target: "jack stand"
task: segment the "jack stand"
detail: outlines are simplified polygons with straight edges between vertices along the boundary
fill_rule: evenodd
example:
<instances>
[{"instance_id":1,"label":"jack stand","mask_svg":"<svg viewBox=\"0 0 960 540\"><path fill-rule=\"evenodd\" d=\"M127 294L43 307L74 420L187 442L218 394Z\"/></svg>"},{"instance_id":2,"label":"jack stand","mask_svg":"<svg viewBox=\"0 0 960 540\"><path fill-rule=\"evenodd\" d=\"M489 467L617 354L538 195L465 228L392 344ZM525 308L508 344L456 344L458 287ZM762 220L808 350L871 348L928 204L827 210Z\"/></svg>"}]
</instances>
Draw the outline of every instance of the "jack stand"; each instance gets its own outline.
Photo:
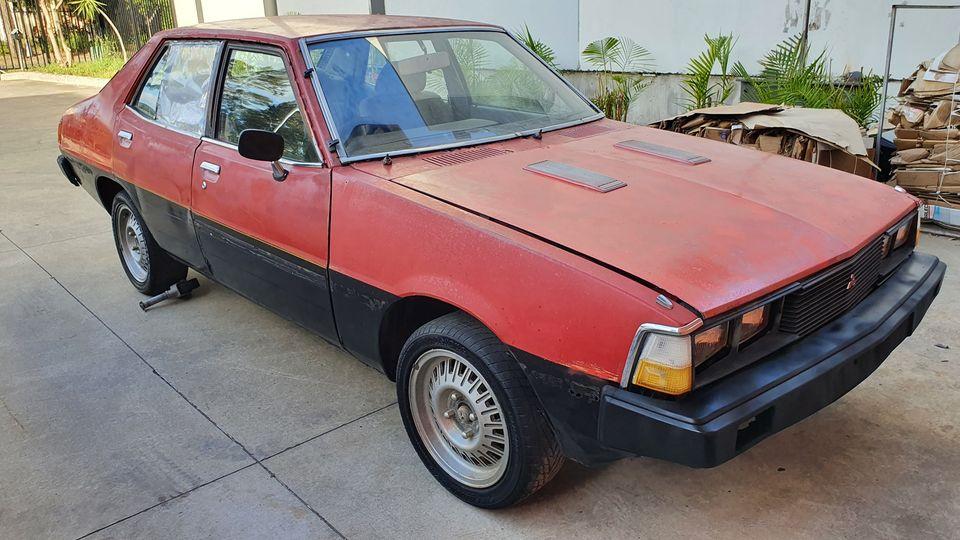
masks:
<instances>
[{"instance_id":1,"label":"jack stand","mask_svg":"<svg viewBox=\"0 0 960 540\"><path fill-rule=\"evenodd\" d=\"M199 281L195 278L187 280L183 280L173 285L166 291L160 294L139 302L139 306L143 311L147 311L151 307L159 303L169 299L180 298L186 299L190 297L193 291L199 287Z\"/></svg>"}]
</instances>

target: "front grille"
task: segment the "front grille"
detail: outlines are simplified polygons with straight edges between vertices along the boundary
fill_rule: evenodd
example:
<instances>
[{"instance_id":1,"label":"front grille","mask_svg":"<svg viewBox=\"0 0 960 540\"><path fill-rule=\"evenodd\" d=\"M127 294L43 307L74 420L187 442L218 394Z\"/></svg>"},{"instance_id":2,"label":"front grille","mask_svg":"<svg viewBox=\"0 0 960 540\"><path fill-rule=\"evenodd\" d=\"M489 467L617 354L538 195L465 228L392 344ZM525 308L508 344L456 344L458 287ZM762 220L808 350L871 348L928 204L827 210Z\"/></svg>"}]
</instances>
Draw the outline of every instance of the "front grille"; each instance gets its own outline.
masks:
<instances>
[{"instance_id":1,"label":"front grille","mask_svg":"<svg viewBox=\"0 0 960 540\"><path fill-rule=\"evenodd\" d=\"M876 286L880 278L880 269L883 256L885 234L850 259L805 283L800 290L791 293L785 297L780 324L780 331L803 336L810 333L847 311L865 298Z\"/></svg>"}]
</instances>

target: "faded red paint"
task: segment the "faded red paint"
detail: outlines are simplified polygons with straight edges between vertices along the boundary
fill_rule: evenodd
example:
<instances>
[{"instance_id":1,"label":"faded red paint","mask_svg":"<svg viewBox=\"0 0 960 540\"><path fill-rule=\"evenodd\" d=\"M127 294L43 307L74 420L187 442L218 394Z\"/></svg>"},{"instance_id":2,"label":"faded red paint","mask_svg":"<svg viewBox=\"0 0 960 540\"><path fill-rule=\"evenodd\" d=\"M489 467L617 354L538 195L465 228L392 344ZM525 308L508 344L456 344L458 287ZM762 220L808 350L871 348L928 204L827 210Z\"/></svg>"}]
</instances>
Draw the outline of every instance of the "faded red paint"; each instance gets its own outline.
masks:
<instances>
[{"instance_id":1,"label":"faded red paint","mask_svg":"<svg viewBox=\"0 0 960 540\"><path fill-rule=\"evenodd\" d=\"M657 291L624 274L649 282L709 317L734 308L849 256L914 207L916 201L887 187L825 168L701 139L606 121L583 137L564 136L572 130L544 134L543 140L521 139L489 145L509 152L444 168L417 156L395 158L390 167L374 161L346 166L323 143L331 138L309 80L299 75L307 68L296 38L318 29L291 25L280 35L268 35L266 27L235 24L167 31L156 35L98 95L75 106L64 116L60 130L61 151L232 228L298 256L400 296L427 296L449 302L478 318L507 343L544 358L608 380L618 380L635 330L644 321L679 327L700 315L678 305L668 310L656 304ZM315 134L328 169L294 167L285 183L272 182L266 165L243 159L232 149L196 140L179 140L172 132L129 117L124 109L141 74L165 39L234 39L272 45L284 50L307 122ZM626 181L627 187L603 194L523 170L525 165L550 158ZM624 139L645 140L707 155L712 162L693 167L613 147ZM116 131L127 128L158 153L127 156L116 144ZM198 183L206 179L198 166L208 156L224 167L217 182L198 192ZM404 26L449 26L457 21L405 19ZM621 271L603 267L569 250L587 255ZM397 27L396 19L367 25Z\"/></svg>"}]
</instances>

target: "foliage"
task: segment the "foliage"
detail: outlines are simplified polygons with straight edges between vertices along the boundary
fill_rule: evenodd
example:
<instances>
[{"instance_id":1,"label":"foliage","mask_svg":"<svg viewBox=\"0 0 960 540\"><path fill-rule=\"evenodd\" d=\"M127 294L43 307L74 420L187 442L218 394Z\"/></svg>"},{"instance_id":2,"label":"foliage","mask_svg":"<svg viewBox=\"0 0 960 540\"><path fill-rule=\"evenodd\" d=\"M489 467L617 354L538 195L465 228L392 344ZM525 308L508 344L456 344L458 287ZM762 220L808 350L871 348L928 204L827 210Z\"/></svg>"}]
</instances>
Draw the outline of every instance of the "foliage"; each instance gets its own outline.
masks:
<instances>
[{"instance_id":1,"label":"foliage","mask_svg":"<svg viewBox=\"0 0 960 540\"><path fill-rule=\"evenodd\" d=\"M583 60L597 70L597 83L596 94L590 99L610 118L625 122L630 105L649 84L649 80L637 72L648 71L653 67L653 60L650 52L627 38L608 37L590 43L582 52Z\"/></svg>"},{"instance_id":2,"label":"foliage","mask_svg":"<svg viewBox=\"0 0 960 540\"><path fill-rule=\"evenodd\" d=\"M838 92L835 107L842 110L862 127L866 127L870 124L879 120L879 116L877 112L880 107L882 99L881 95L883 80L882 76L871 74L862 77L859 82L853 82L845 86Z\"/></svg>"},{"instance_id":3,"label":"foliage","mask_svg":"<svg viewBox=\"0 0 960 540\"><path fill-rule=\"evenodd\" d=\"M779 44L759 61L761 72L756 76L751 76L739 61L734 67L734 72L747 83L744 93L745 100L765 103L790 105L813 108L834 108L842 110L865 128L874 118L874 110L880 105L882 80L876 75L868 74L859 81L848 83L834 81L829 71L825 49L811 59L809 48L798 35L790 38Z\"/></svg>"},{"instance_id":4,"label":"foliage","mask_svg":"<svg viewBox=\"0 0 960 540\"><path fill-rule=\"evenodd\" d=\"M748 86L744 91L749 100L765 103L783 104L815 108L829 108L834 90L830 84L825 50L821 52L810 61L809 57L809 48L799 35L791 37L777 45L760 60L761 72L756 76L751 76L739 61L734 67L734 72L746 82Z\"/></svg>"},{"instance_id":5,"label":"foliage","mask_svg":"<svg viewBox=\"0 0 960 540\"><path fill-rule=\"evenodd\" d=\"M735 81L729 61L733 47L736 41L732 34L713 37L705 34L704 39L707 45L707 49L689 61L686 74L681 83L682 90L687 94L685 105L687 110L710 107L722 104L728 99L734 87ZM711 83L711 78L715 67L719 67L719 81Z\"/></svg>"},{"instance_id":6,"label":"foliage","mask_svg":"<svg viewBox=\"0 0 960 540\"><path fill-rule=\"evenodd\" d=\"M86 52L93 46L93 41L88 32L81 30L69 32L66 37L66 42L69 49L75 53Z\"/></svg>"},{"instance_id":7,"label":"foliage","mask_svg":"<svg viewBox=\"0 0 960 540\"><path fill-rule=\"evenodd\" d=\"M36 71L53 74L83 76L89 77L108 78L112 77L125 63L122 57L114 55L95 60L76 62L69 66L60 66L56 64L50 64L33 68Z\"/></svg>"},{"instance_id":8,"label":"foliage","mask_svg":"<svg viewBox=\"0 0 960 540\"><path fill-rule=\"evenodd\" d=\"M528 26L525 24L523 29L515 32L515 37L525 45L550 66L557 70L556 55L552 48L541 40L533 36Z\"/></svg>"},{"instance_id":9,"label":"foliage","mask_svg":"<svg viewBox=\"0 0 960 540\"><path fill-rule=\"evenodd\" d=\"M128 57L122 36L114 23L104 10L104 4L102 0L68 0L76 15L89 21L95 20L97 15L102 16L111 28L117 38L117 42L120 47L124 63Z\"/></svg>"}]
</instances>

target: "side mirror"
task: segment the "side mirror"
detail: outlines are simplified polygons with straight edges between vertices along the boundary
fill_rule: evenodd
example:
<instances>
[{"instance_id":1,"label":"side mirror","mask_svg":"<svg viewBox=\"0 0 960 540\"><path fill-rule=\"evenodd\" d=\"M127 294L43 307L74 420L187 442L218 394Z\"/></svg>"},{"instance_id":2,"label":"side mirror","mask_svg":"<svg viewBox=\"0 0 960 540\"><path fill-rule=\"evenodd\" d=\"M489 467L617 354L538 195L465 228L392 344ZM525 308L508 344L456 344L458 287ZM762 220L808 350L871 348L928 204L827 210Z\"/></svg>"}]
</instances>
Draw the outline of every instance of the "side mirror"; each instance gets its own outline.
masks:
<instances>
[{"instance_id":1,"label":"side mirror","mask_svg":"<svg viewBox=\"0 0 960 540\"><path fill-rule=\"evenodd\" d=\"M252 129L248 129L241 132L238 142L238 151L241 156L253 160L270 162L273 169L273 178L277 181L282 181L286 179L288 173L279 162L283 155L284 149L284 140L279 134L269 131Z\"/></svg>"}]
</instances>

